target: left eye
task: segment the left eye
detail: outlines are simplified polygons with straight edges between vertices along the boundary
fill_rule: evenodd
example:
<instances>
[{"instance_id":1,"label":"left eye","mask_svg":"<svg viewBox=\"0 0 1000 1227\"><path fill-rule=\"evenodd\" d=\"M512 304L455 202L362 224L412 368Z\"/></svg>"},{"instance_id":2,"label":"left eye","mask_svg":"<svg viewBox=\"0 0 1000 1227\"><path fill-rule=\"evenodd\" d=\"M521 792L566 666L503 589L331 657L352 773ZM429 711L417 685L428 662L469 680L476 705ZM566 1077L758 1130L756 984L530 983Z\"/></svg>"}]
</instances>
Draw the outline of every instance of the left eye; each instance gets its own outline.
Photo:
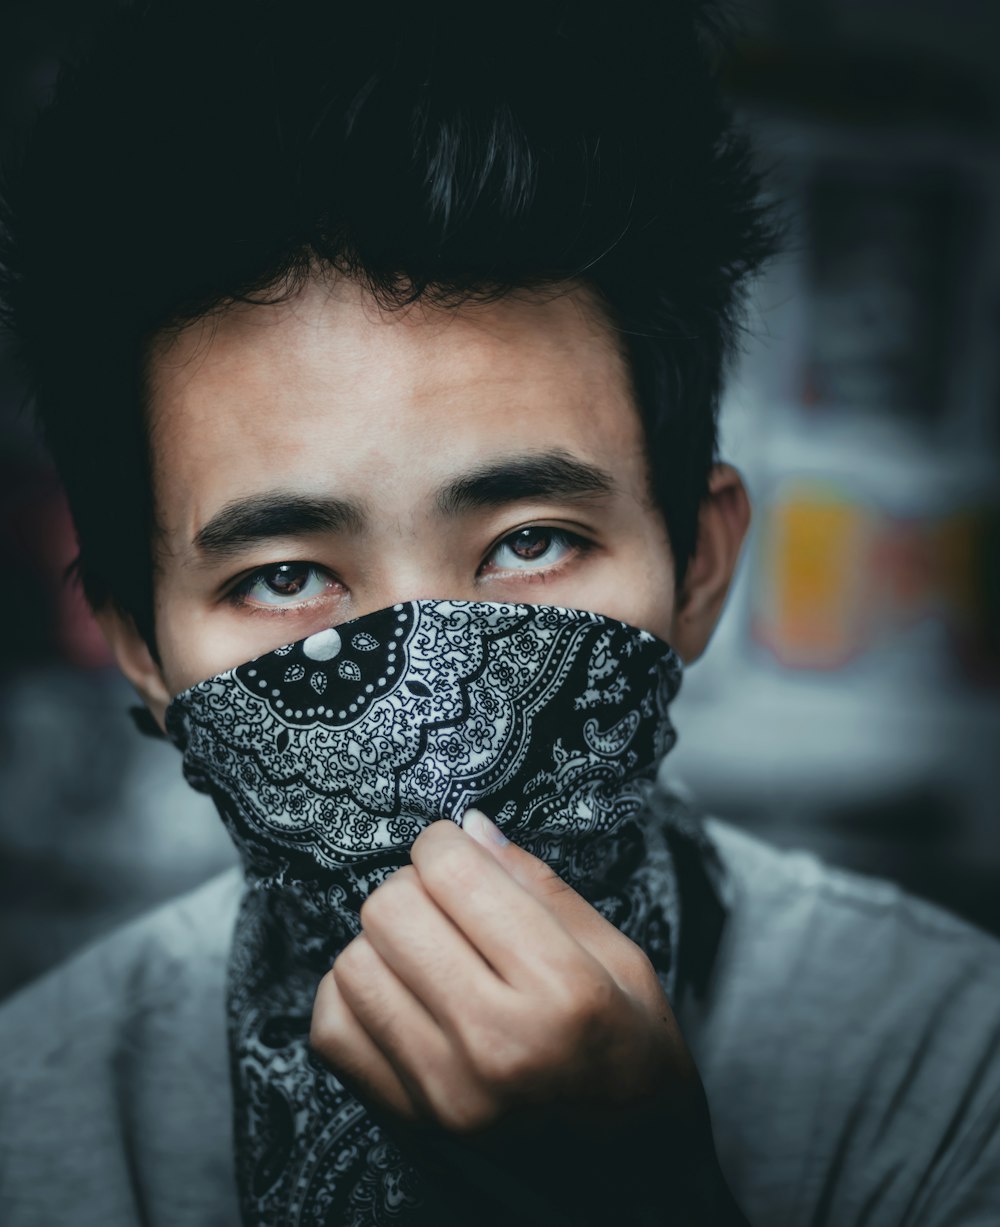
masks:
<instances>
[{"instance_id":1,"label":"left eye","mask_svg":"<svg viewBox=\"0 0 1000 1227\"><path fill-rule=\"evenodd\" d=\"M316 566L307 563L287 562L262 568L248 576L232 592L236 599L252 603L276 606L298 603L319 595L331 586L331 579Z\"/></svg>"},{"instance_id":2,"label":"left eye","mask_svg":"<svg viewBox=\"0 0 1000 1227\"><path fill-rule=\"evenodd\" d=\"M571 553L574 547L574 539L568 533L546 527L529 527L511 534L497 545L490 557L490 561L498 568L505 570L539 568L555 564Z\"/></svg>"}]
</instances>

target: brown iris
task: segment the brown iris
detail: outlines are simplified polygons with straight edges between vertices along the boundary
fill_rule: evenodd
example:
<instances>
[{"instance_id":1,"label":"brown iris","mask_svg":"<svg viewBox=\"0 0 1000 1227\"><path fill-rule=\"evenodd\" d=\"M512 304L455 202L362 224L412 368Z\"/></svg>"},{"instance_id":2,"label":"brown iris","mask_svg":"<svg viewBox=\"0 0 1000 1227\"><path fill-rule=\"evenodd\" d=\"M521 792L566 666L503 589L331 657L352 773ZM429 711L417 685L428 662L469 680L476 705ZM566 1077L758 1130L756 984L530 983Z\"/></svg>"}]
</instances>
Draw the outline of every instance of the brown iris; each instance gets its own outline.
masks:
<instances>
[{"instance_id":1,"label":"brown iris","mask_svg":"<svg viewBox=\"0 0 1000 1227\"><path fill-rule=\"evenodd\" d=\"M266 586L278 595L296 595L305 587L313 568L307 564L295 562L278 564L261 572L261 577Z\"/></svg>"},{"instance_id":2,"label":"brown iris","mask_svg":"<svg viewBox=\"0 0 1000 1227\"><path fill-rule=\"evenodd\" d=\"M533 560L545 554L551 546L553 534L551 530L536 528L525 528L506 540L509 546L518 557L527 560Z\"/></svg>"}]
</instances>

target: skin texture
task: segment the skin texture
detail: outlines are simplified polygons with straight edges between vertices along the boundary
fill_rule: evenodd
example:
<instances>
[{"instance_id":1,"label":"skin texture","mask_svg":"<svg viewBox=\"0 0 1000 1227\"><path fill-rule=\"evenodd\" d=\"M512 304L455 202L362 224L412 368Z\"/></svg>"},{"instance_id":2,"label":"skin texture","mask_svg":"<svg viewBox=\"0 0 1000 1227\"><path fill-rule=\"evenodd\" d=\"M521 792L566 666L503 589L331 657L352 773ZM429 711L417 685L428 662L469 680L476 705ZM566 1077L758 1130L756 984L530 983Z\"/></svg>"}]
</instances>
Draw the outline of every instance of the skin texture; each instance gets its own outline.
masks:
<instances>
[{"instance_id":1,"label":"skin texture","mask_svg":"<svg viewBox=\"0 0 1000 1227\"><path fill-rule=\"evenodd\" d=\"M703 652L722 607L749 517L746 494L734 469L717 466L701 513L699 547L678 593L664 519L650 497L643 433L623 360L608 325L583 286L547 298L523 295L448 312L422 306L386 315L350 280L315 279L283 305L233 308L158 342L149 359L149 388L157 519L155 598L158 665L128 618L108 610L99 619L123 669L160 723L169 698L194 682L327 626L400 601L427 597L535 602L589 609L652 630L690 662ZM541 863L473 815L464 828L436 822L417 838L411 862L371 895L361 911L362 929L317 988L312 1043L368 1100L394 1117L481 1139L500 1121L570 1108L628 1135L654 1105L676 1145L679 1171L709 1171L692 1202L691 1221L736 1222L717 1169L700 1081L647 957ZM243 499L291 494L348 501L350 517L230 545L223 554L205 549L205 527ZM475 473L542 455L600 469L606 479L600 492L516 490L442 508L442 491ZM274 585L276 564L293 564L294 591Z\"/></svg>"}]
</instances>

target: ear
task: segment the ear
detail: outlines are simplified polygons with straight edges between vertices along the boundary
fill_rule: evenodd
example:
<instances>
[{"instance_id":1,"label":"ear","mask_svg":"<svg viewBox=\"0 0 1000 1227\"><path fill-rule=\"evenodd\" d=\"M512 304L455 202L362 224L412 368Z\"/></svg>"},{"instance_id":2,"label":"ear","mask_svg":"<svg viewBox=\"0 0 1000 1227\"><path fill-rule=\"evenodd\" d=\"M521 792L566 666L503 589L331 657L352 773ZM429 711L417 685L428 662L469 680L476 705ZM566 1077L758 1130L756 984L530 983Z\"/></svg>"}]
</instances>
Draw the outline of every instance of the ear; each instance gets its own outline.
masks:
<instances>
[{"instance_id":1,"label":"ear","mask_svg":"<svg viewBox=\"0 0 1000 1227\"><path fill-rule=\"evenodd\" d=\"M171 698L159 666L154 659L147 644L138 630L131 616L112 606L95 611L95 617L122 672L135 688L160 728L165 732L165 712Z\"/></svg>"},{"instance_id":2,"label":"ear","mask_svg":"<svg viewBox=\"0 0 1000 1227\"><path fill-rule=\"evenodd\" d=\"M720 617L751 517L749 498L739 472L727 463L713 466L709 476L708 492L700 507L698 534L695 552L688 566L677 602L672 625L672 644L685 663L690 664L702 655Z\"/></svg>"}]
</instances>

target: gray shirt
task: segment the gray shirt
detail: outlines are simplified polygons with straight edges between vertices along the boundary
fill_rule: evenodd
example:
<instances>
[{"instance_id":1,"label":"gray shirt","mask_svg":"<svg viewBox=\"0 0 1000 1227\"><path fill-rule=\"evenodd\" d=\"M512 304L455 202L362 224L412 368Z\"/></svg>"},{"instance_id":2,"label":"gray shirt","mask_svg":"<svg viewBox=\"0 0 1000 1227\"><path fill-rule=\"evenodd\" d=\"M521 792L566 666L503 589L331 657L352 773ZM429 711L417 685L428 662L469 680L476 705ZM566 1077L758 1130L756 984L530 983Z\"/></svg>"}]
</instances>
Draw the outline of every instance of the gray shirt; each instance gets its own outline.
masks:
<instances>
[{"instance_id":1,"label":"gray shirt","mask_svg":"<svg viewBox=\"0 0 1000 1227\"><path fill-rule=\"evenodd\" d=\"M732 1189L754 1227L996 1227L1000 1222L1000 943L885 883L829 869L807 854L780 852L720 822L708 823L727 872L727 919L707 987L678 1006L680 1022L706 1085L720 1159ZM224 1015L225 964L242 883L235 870L104 939L0 1008L0 1221L7 1227L148 1224L152 1227L220 1227L239 1223L231 1150L231 1108Z\"/></svg>"}]
</instances>

